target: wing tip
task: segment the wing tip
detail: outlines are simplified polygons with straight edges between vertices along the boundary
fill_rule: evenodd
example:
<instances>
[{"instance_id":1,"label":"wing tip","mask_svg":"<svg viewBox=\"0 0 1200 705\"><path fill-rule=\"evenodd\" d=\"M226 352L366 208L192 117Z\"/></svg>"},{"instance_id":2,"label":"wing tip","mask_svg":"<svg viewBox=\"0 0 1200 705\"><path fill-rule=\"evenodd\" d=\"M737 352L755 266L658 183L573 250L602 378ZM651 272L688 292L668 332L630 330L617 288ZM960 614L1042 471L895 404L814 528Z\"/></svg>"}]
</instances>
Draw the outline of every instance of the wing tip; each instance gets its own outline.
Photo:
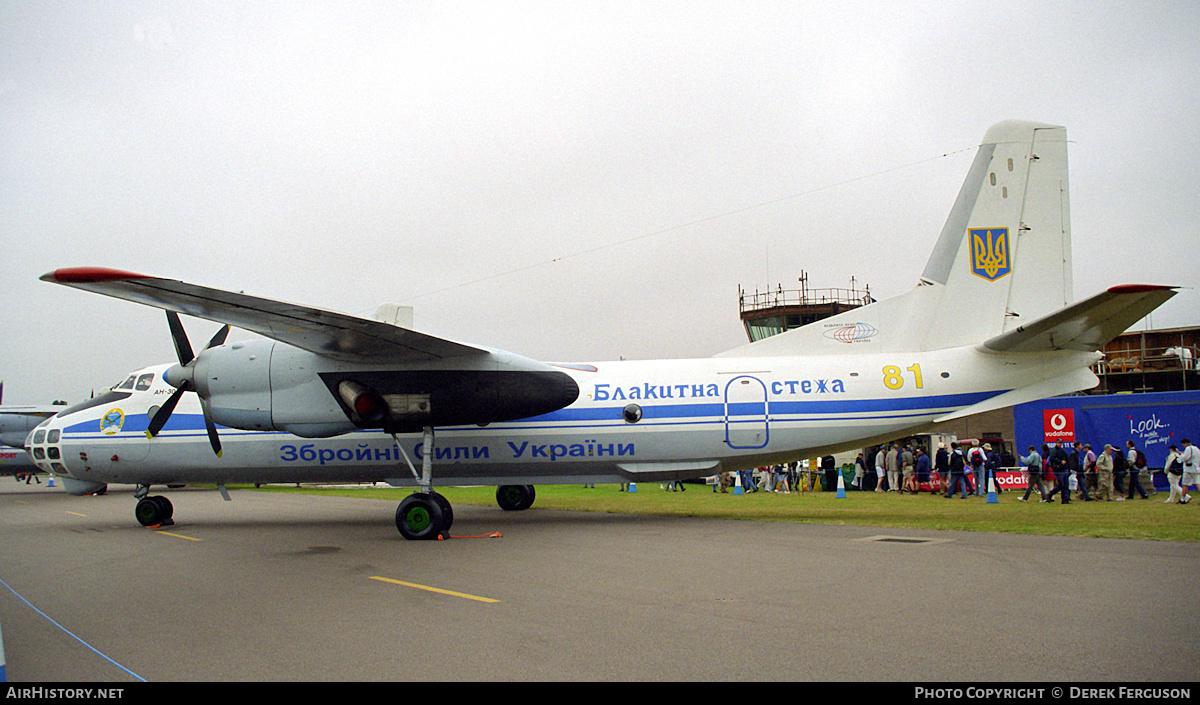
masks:
<instances>
[{"instance_id":1,"label":"wing tip","mask_svg":"<svg viewBox=\"0 0 1200 705\"><path fill-rule=\"evenodd\" d=\"M64 284L77 284L98 283L136 279L147 279L151 277L126 271L100 267L70 267L57 269L40 277L42 281Z\"/></svg>"},{"instance_id":2,"label":"wing tip","mask_svg":"<svg viewBox=\"0 0 1200 705\"><path fill-rule=\"evenodd\" d=\"M1174 290L1178 287L1164 285L1128 284L1114 286L1107 289L1107 293L1118 294L1129 294L1148 293L1169 290Z\"/></svg>"}]
</instances>

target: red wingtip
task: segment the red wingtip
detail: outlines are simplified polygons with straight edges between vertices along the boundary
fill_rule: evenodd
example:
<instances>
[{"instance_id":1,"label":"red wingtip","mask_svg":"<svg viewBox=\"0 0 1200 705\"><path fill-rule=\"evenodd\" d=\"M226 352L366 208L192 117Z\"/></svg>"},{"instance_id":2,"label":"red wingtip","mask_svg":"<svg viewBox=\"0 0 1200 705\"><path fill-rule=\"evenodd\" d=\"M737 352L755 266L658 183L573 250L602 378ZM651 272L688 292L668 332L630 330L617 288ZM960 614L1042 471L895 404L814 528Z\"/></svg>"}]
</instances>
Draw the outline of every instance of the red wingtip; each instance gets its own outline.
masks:
<instances>
[{"instance_id":1,"label":"red wingtip","mask_svg":"<svg viewBox=\"0 0 1200 705\"><path fill-rule=\"evenodd\" d=\"M1175 287L1160 285L1144 285L1130 284L1128 285L1120 285L1109 288L1107 292L1117 294L1127 294L1146 293L1172 289Z\"/></svg>"},{"instance_id":2,"label":"red wingtip","mask_svg":"<svg viewBox=\"0 0 1200 705\"><path fill-rule=\"evenodd\" d=\"M92 283L149 278L148 276L125 271L100 267L75 267L73 268L60 268L41 277L42 280L65 284L82 283Z\"/></svg>"}]
</instances>

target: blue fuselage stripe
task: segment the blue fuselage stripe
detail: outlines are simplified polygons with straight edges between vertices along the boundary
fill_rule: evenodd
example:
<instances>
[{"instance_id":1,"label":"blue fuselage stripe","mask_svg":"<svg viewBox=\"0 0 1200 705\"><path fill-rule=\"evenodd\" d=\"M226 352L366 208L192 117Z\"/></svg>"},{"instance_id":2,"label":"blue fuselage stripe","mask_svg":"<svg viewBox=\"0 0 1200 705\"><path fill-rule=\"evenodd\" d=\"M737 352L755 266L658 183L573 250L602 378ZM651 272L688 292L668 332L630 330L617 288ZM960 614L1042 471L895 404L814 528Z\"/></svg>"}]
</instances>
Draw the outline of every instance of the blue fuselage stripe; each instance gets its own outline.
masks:
<instances>
[{"instance_id":1,"label":"blue fuselage stripe","mask_svg":"<svg viewBox=\"0 0 1200 705\"><path fill-rule=\"evenodd\" d=\"M727 404L720 402L642 405L642 425L691 425L760 420L769 417L772 422L799 421L848 422L882 419L916 418L972 405L1005 393L1001 391L888 399L745 402ZM551 413L492 426L493 431L508 428L533 429L582 429L596 426L623 424L623 405L616 406L562 409ZM205 423L201 414L175 413L161 432L173 436L206 436ZM77 438L103 439L109 437L98 429L98 422L93 419L63 429ZM145 414L134 414L124 419L123 434L144 432L150 421ZM262 431L240 431L217 426L222 434L261 435Z\"/></svg>"}]
</instances>

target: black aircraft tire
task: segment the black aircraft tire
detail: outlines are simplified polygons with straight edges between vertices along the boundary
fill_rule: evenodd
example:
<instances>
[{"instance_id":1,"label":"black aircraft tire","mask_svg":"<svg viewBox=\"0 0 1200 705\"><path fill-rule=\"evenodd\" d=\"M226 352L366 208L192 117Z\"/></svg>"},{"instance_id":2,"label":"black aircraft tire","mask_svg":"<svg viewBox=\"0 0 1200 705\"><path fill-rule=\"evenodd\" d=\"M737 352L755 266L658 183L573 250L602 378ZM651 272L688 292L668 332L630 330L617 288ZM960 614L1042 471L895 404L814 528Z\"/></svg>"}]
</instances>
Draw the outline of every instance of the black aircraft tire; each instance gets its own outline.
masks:
<instances>
[{"instance_id":1,"label":"black aircraft tire","mask_svg":"<svg viewBox=\"0 0 1200 705\"><path fill-rule=\"evenodd\" d=\"M135 516L141 525L149 527L159 525L163 522L164 507L157 501L159 497L145 497L137 502L135 509Z\"/></svg>"},{"instance_id":2,"label":"black aircraft tire","mask_svg":"<svg viewBox=\"0 0 1200 705\"><path fill-rule=\"evenodd\" d=\"M157 502L161 510L160 519L159 523L164 524L173 523L173 504L165 497L159 496L151 498Z\"/></svg>"},{"instance_id":3,"label":"black aircraft tire","mask_svg":"<svg viewBox=\"0 0 1200 705\"><path fill-rule=\"evenodd\" d=\"M449 501L442 495L433 491L430 495L433 500L439 504L442 513L443 521L442 531L448 531L452 526L454 519L454 515L453 508Z\"/></svg>"},{"instance_id":4,"label":"black aircraft tire","mask_svg":"<svg viewBox=\"0 0 1200 705\"><path fill-rule=\"evenodd\" d=\"M429 540L436 539L445 529L441 504L422 493L415 493L405 498L397 508L396 517L396 526L403 537L409 540Z\"/></svg>"},{"instance_id":5,"label":"black aircraft tire","mask_svg":"<svg viewBox=\"0 0 1200 705\"><path fill-rule=\"evenodd\" d=\"M535 491L532 485L506 485L497 487L496 499L499 506L506 511L519 511L527 509L533 504L535 497Z\"/></svg>"}]
</instances>

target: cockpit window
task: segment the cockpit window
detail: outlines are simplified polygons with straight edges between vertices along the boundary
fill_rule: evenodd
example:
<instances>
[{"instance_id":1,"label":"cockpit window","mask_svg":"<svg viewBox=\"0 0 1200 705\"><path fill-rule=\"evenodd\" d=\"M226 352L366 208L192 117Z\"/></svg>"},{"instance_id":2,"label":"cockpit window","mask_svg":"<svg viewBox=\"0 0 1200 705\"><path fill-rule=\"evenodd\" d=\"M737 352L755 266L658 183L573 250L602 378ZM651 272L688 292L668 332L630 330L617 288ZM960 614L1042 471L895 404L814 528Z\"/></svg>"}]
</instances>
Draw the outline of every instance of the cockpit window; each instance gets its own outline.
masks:
<instances>
[{"instance_id":1,"label":"cockpit window","mask_svg":"<svg viewBox=\"0 0 1200 705\"><path fill-rule=\"evenodd\" d=\"M37 430L34 435L34 444L42 444L45 440L46 430Z\"/></svg>"},{"instance_id":2,"label":"cockpit window","mask_svg":"<svg viewBox=\"0 0 1200 705\"><path fill-rule=\"evenodd\" d=\"M151 388L155 375L151 373L149 374L144 374L139 377L137 381L136 388L137 391L144 391Z\"/></svg>"},{"instance_id":3,"label":"cockpit window","mask_svg":"<svg viewBox=\"0 0 1200 705\"><path fill-rule=\"evenodd\" d=\"M124 382L117 386L112 389L133 389L135 382L137 378L135 375L130 375Z\"/></svg>"},{"instance_id":4,"label":"cockpit window","mask_svg":"<svg viewBox=\"0 0 1200 705\"><path fill-rule=\"evenodd\" d=\"M59 442L60 438L61 429L54 428L50 430L48 435L47 442L52 444Z\"/></svg>"}]
</instances>

